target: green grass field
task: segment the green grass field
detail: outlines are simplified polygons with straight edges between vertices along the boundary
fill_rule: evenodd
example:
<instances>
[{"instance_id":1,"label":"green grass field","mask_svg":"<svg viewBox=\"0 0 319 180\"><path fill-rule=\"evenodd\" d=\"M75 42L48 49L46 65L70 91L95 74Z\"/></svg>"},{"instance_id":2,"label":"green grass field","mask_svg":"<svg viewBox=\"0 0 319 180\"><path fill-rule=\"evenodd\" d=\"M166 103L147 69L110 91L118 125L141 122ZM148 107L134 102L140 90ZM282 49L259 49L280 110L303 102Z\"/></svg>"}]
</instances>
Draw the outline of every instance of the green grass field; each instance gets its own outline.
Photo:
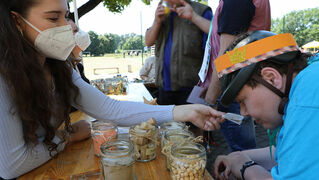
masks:
<instances>
[{"instance_id":1,"label":"green grass field","mask_svg":"<svg viewBox=\"0 0 319 180\"><path fill-rule=\"evenodd\" d=\"M113 75L127 73L131 73L138 74L138 73L142 66L142 59L141 55L139 56L128 56L126 55L124 59L122 55L123 54L107 54L102 57L84 57L83 59L83 63L86 77L91 80L101 78L101 76ZM145 53L143 57L143 62L145 62L145 59L149 56Z\"/></svg>"}]
</instances>

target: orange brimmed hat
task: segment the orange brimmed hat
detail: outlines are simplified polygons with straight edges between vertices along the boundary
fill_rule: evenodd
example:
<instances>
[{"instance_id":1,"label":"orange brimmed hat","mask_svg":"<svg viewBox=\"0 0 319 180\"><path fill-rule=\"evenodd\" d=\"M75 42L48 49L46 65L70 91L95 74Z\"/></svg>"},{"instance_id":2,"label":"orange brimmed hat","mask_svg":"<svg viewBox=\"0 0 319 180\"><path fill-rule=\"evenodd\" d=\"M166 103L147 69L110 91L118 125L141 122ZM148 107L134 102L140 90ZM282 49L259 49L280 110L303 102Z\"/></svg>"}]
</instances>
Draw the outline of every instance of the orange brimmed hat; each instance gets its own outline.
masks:
<instances>
[{"instance_id":1,"label":"orange brimmed hat","mask_svg":"<svg viewBox=\"0 0 319 180\"><path fill-rule=\"evenodd\" d=\"M217 58L214 62L216 70L221 82L221 86L223 93L221 97L221 104L226 106L233 102L238 93L244 85L250 78L254 72L257 66L258 62L266 60L281 64L286 64L290 62L295 58L299 51L298 46L292 35L293 34L277 34L267 31L255 31L249 33L248 37L247 37L239 42L232 51L227 52L223 55Z\"/></svg>"}]
</instances>

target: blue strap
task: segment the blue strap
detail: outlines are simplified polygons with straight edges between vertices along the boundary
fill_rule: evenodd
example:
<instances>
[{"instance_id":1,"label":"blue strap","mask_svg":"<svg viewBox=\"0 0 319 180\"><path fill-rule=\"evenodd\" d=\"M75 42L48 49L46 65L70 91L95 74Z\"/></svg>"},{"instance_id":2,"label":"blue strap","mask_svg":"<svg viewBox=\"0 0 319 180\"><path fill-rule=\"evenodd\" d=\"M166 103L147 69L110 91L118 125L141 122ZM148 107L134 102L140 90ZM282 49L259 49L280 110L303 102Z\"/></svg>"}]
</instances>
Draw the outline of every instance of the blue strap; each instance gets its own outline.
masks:
<instances>
[{"instance_id":1,"label":"blue strap","mask_svg":"<svg viewBox=\"0 0 319 180\"><path fill-rule=\"evenodd\" d=\"M212 17L209 31L208 37L206 43L206 44L209 43L212 29L213 27L213 23L214 15L212 15Z\"/></svg>"}]
</instances>

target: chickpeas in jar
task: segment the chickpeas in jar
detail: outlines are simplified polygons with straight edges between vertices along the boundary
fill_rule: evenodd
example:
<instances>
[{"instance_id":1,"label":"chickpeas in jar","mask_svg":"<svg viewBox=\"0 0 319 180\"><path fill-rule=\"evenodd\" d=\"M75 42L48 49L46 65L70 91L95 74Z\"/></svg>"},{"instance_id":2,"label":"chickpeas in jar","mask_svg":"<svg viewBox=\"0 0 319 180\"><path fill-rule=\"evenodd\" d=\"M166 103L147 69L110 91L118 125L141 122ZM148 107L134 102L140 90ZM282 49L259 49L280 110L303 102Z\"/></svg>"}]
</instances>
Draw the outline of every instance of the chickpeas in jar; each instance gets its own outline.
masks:
<instances>
[{"instance_id":1,"label":"chickpeas in jar","mask_svg":"<svg viewBox=\"0 0 319 180\"><path fill-rule=\"evenodd\" d=\"M206 151L204 147L200 144L196 143L186 142L187 143L177 144L173 145L171 151L171 155L170 159L171 163L171 170L170 172L172 180L190 179L195 180L203 180L204 178L205 169L206 165Z\"/></svg>"},{"instance_id":2,"label":"chickpeas in jar","mask_svg":"<svg viewBox=\"0 0 319 180\"><path fill-rule=\"evenodd\" d=\"M166 159L166 166L167 170L170 170L170 160L169 162L171 146L175 144L176 143L180 143L186 141L190 141L194 139L194 134L191 132L187 130L182 130L178 129L180 130L169 130L165 132L164 137L162 143L162 153L165 155Z\"/></svg>"}]
</instances>

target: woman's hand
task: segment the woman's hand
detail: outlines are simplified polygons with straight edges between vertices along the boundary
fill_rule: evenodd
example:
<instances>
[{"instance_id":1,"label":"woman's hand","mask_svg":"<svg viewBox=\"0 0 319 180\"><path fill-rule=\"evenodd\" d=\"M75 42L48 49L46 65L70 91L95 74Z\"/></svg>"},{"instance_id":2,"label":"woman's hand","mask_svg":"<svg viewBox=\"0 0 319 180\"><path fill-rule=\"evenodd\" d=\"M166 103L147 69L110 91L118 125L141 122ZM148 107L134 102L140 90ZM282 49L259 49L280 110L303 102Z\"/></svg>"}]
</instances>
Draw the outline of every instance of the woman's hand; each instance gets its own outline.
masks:
<instances>
[{"instance_id":1,"label":"woman's hand","mask_svg":"<svg viewBox=\"0 0 319 180\"><path fill-rule=\"evenodd\" d=\"M231 174L236 177L239 178L241 178L241 174L240 170L245 162L252 160L249 157L243 153L239 152L234 152L226 156L222 155L217 157L214 163L214 173L216 178L219 179L229 179L229 175Z\"/></svg>"},{"instance_id":2,"label":"woman's hand","mask_svg":"<svg viewBox=\"0 0 319 180\"><path fill-rule=\"evenodd\" d=\"M71 133L70 134L70 143L71 143L83 140L89 138L91 135L91 126L90 122L89 122L85 120L81 120L76 122L71 125L72 127L73 132Z\"/></svg>"},{"instance_id":3,"label":"woman's hand","mask_svg":"<svg viewBox=\"0 0 319 180\"><path fill-rule=\"evenodd\" d=\"M190 105L185 105L175 106L173 110L173 115L174 121L183 122L187 122L187 121L191 122L195 125L204 130L209 131L215 130L220 128L220 122L221 124L224 120L221 116L225 113L217 111L208 106L197 104L188 104Z\"/></svg>"}]
</instances>

